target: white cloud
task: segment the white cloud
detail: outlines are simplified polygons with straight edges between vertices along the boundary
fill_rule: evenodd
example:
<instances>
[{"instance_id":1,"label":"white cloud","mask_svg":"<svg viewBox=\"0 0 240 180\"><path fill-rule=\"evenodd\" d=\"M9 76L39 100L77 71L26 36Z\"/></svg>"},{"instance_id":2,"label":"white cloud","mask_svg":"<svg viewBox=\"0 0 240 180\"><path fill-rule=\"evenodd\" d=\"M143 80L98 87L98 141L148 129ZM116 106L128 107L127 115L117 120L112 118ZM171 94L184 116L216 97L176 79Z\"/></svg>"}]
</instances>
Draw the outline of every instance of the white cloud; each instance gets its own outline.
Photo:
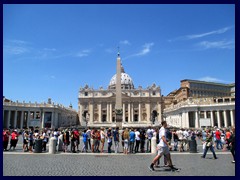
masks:
<instances>
[{"instance_id":1,"label":"white cloud","mask_svg":"<svg viewBox=\"0 0 240 180\"><path fill-rule=\"evenodd\" d=\"M226 83L226 81L212 77L208 76L200 78L197 80L209 82L213 82Z\"/></svg>"},{"instance_id":2,"label":"white cloud","mask_svg":"<svg viewBox=\"0 0 240 180\"><path fill-rule=\"evenodd\" d=\"M151 47L155 44L153 43L146 43L143 47L143 49L138 53L134 55L138 56L142 56L147 54L151 51Z\"/></svg>"},{"instance_id":3,"label":"white cloud","mask_svg":"<svg viewBox=\"0 0 240 180\"><path fill-rule=\"evenodd\" d=\"M83 50L82 50L76 54L76 56L82 58L80 57L85 57L89 55L91 51L87 49Z\"/></svg>"},{"instance_id":4,"label":"white cloud","mask_svg":"<svg viewBox=\"0 0 240 180\"><path fill-rule=\"evenodd\" d=\"M198 44L200 46L206 49L214 48L223 49L233 49L235 45L233 41L228 41L222 40L224 41L203 41Z\"/></svg>"},{"instance_id":5,"label":"white cloud","mask_svg":"<svg viewBox=\"0 0 240 180\"><path fill-rule=\"evenodd\" d=\"M51 75L50 77L51 79L55 79L57 78L53 75Z\"/></svg>"},{"instance_id":6,"label":"white cloud","mask_svg":"<svg viewBox=\"0 0 240 180\"><path fill-rule=\"evenodd\" d=\"M225 27L220 29L207 32L199 34L196 34L181 36L174 39L170 39L166 41L171 42L179 40L188 40L200 38L205 37L211 35L223 34L224 33L233 28L232 26L228 26L230 27Z\"/></svg>"},{"instance_id":7,"label":"white cloud","mask_svg":"<svg viewBox=\"0 0 240 180\"><path fill-rule=\"evenodd\" d=\"M185 36L189 39L194 39L203 37L216 34L222 34L226 32L232 28L233 27L226 27L216 30L200 34L190 35Z\"/></svg>"},{"instance_id":8,"label":"white cloud","mask_svg":"<svg viewBox=\"0 0 240 180\"><path fill-rule=\"evenodd\" d=\"M119 42L121 43L119 44L127 45L131 45L131 44L128 40L124 40Z\"/></svg>"},{"instance_id":9,"label":"white cloud","mask_svg":"<svg viewBox=\"0 0 240 180\"><path fill-rule=\"evenodd\" d=\"M25 41L19 40L7 40L3 47L4 52L8 54L15 55L19 55L25 53L30 52L30 49L32 49L28 46L27 45L31 43Z\"/></svg>"}]
</instances>

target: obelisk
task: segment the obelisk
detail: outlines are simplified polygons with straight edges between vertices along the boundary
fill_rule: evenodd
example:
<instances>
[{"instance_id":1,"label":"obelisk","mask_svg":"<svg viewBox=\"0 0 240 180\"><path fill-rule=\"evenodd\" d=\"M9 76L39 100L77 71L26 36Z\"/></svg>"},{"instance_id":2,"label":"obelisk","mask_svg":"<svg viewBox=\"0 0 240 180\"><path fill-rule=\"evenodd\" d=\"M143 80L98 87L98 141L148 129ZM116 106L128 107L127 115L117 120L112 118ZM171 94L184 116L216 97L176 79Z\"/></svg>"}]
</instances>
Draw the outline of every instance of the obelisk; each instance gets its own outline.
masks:
<instances>
[{"instance_id":1,"label":"obelisk","mask_svg":"<svg viewBox=\"0 0 240 180\"><path fill-rule=\"evenodd\" d=\"M116 83L116 102L115 106L116 122L116 126L120 128L121 130L122 126L122 98L121 81L121 64L120 53L118 52L117 62L117 66Z\"/></svg>"}]
</instances>

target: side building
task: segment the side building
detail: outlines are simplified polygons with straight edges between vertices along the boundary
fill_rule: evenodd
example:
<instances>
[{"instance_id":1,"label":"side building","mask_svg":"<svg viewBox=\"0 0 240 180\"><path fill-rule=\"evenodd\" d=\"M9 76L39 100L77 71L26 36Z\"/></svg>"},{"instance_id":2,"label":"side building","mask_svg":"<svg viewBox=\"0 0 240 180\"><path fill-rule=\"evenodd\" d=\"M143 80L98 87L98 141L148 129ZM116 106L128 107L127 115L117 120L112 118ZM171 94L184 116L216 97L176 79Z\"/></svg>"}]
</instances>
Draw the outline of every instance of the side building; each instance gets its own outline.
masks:
<instances>
[{"instance_id":1,"label":"side building","mask_svg":"<svg viewBox=\"0 0 240 180\"><path fill-rule=\"evenodd\" d=\"M50 128L69 127L79 125L78 115L76 110L72 109L72 106L66 107L62 105L52 103L50 97L47 103L39 103L35 102L35 103L18 102L18 101L14 102L10 100L3 97L3 128L19 128L19 129L31 127Z\"/></svg>"},{"instance_id":2,"label":"side building","mask_svg":"<svg viewBox=\"0 0 240 180\"><path fill-rule=\"evenodd\" d=\"M163 116L171 126L179 127L184 128L199 128L208 126L227 127L231 126L235 126L235 84L225 84L209 82L193 80L186 79L181 81L181 87L177 90L170 93L164 98L164 112Z\"/></svg>"}]
</instances>

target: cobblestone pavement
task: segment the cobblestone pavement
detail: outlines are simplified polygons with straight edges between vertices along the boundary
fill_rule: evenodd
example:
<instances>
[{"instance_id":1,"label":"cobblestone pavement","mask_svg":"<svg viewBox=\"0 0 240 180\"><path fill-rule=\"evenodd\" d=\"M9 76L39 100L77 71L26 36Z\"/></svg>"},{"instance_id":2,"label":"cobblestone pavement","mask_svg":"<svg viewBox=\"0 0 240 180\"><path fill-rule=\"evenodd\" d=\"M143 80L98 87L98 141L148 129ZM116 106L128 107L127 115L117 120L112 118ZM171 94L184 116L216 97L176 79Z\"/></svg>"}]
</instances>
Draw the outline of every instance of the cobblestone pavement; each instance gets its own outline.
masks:
<instances>
[{"instance_id":1,"label":"cobblestone pavement","mask_svg":"<svg viewBox=\"0 0 240 180\"><path fill-rule=\"evenodd\" d=\"M49 176L122 176L193 176L235 176L235 164L231 163L232 158L230 154L217 154L218 158L217 160L212 159L212 155L208 154L206 159L200 158L200 154L173 154L172 156L173 164L177 167L181 168L181 172L174 172L168 171L168 168L160 167L162 168L155 168L156 172L149 171L148 167L154 156L149 154L136 154L126 155L120 154L116 155L112 154L111 155L105 154L63 154L64 153L54 155L46 154L11 154L3 153L3 176L40 176L44 175ZM161 160L161 165L163 165L163 160Z\"/></svg>"}]
</instances>

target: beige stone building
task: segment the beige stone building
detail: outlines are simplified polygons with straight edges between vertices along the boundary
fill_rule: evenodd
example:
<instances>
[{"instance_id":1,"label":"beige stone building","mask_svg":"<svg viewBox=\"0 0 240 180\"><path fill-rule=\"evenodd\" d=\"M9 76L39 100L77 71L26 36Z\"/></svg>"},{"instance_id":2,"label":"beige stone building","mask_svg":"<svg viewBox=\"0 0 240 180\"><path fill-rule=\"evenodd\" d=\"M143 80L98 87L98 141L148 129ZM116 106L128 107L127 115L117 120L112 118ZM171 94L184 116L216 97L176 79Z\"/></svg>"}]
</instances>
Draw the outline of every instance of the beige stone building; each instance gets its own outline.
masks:
<instances>
[{"instance_id":1,"label":"beige stone building","mask_svg":"<svg viewBox=\"0 0 240 180\"><path fill-rule=\"evenodd\" d=\"M199 128L208 126L227 127L231 126L235 126L235 84L225 84L192 80L186 80L181 80L181 87L177 90L170 92L168 96L164 97L164 113L163 117L167 120L168 124L176 127L187 128Z\"/></svg>"},{"instance_id":2,"label":"beige stone building","mask_svg":"<svg viewBox=\"0 0 240 180\"><path fill-rule=\"evenodd\" d=\"M69 127L78 125L79 123L78 115L76 110L72 109L72 106L68 107L64 107L63 105L59 104L54 104L49 97L47 104L44 102L42 103L20 102L16 101L16 102L10 100L3 97L3 128L20 128L18 129L26 128L31 126L34 127L39 126L37 127L43 128L47 127L50 128Z\"/></svg>"},{"instance_id":3,"label":"beige stone building","mask_svg":"<svg viewBox=\"0 0 240 180\"><path fill-rule=\"evenodd\" d=\"M123 66L121 69L121 78L122 100L122 108L123 112L122 119L122 127L146 127L153 124L153 118L154 120L154 125L158 125L161 121L162 115L162 102L161 91L160 87L154 84L150 86L145 89L140 86L137 88L135 88L132 78L125 72ZM110 80L109 85L107 89L99 88L98 90L91 88L87 85L80 88L78 98L78 112L80 120L82 126L99 127L103 126L108 127L116 127L115 103L116 105L116 73Z\"/></svg>"}]
</instances>

